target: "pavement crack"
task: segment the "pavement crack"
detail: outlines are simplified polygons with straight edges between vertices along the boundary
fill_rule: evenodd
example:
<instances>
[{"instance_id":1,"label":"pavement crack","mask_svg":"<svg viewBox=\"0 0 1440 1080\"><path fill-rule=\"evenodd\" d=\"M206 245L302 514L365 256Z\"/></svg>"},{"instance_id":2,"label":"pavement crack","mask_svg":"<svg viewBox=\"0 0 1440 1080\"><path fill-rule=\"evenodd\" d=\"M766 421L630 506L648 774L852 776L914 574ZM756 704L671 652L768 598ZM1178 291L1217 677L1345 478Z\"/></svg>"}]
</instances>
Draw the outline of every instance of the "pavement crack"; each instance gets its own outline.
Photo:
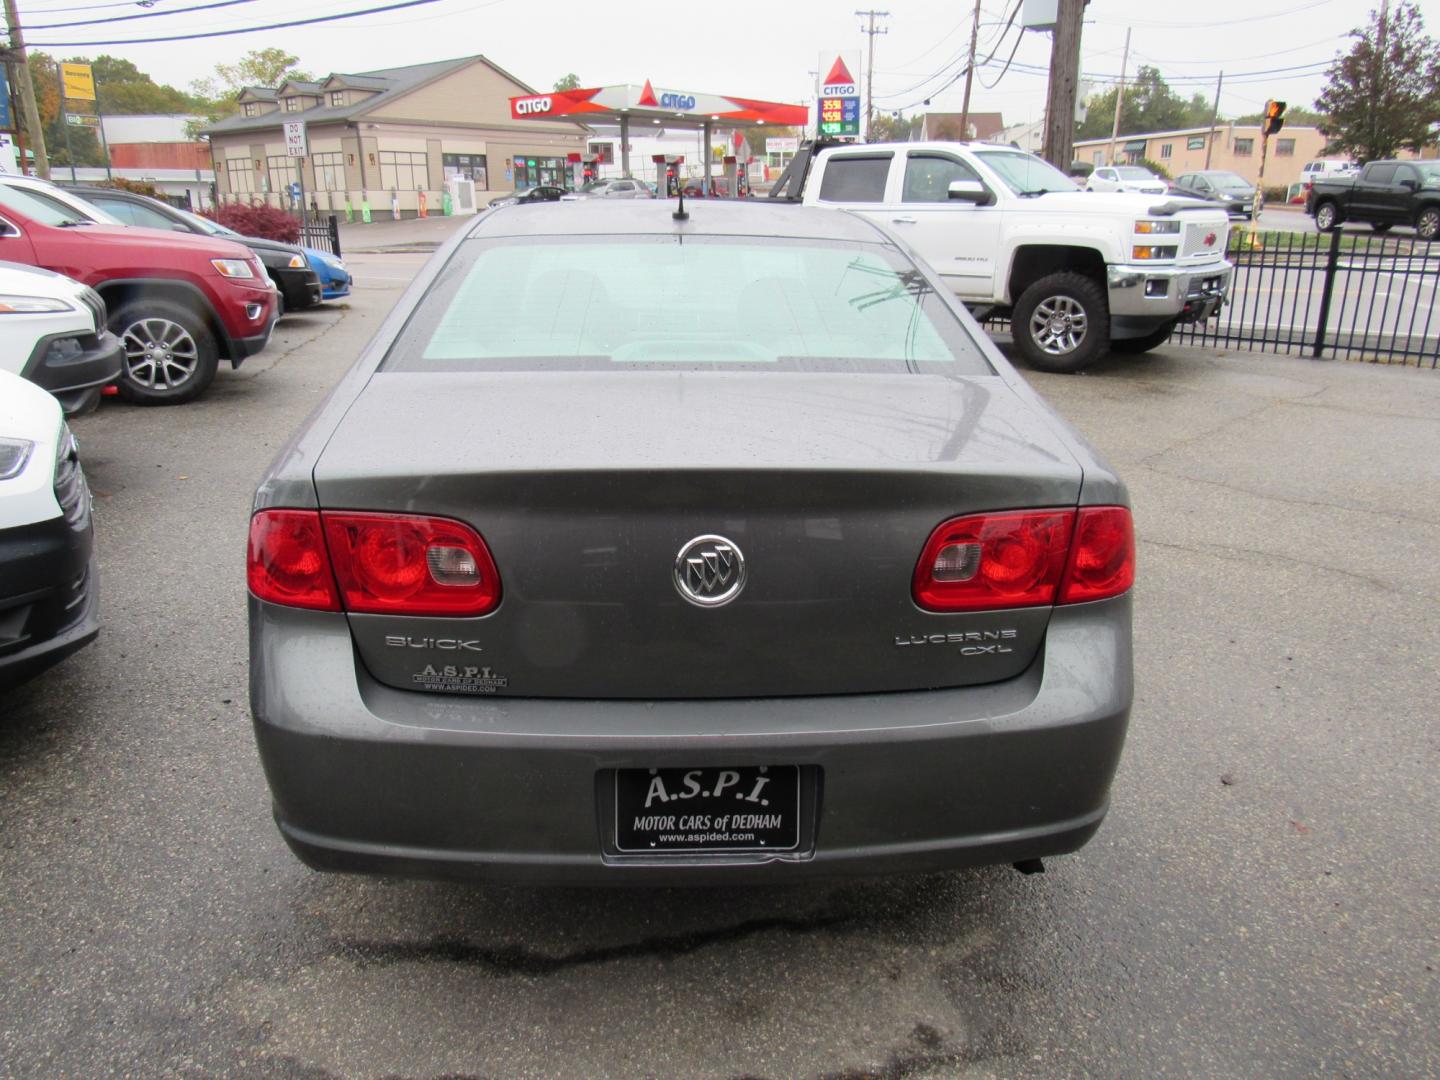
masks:
<instances>
[{"instance_id":1,"label":"pavement crack","mask_svg":"<svg viewBox=\"0 0 1440 1080\"><path fill-rule=\"evenodd\" d=\"M298 340L287 348L273 353L268 348L263 355L267 355L271 362L262 367L248 367L242 372L237 372L236 377L243 381L252 381L275 369L283 361L299 350L322 340L344 321L349 308L334 308L335 317L327 321L323 328L311 336Z\"/></svg>"},{"instance_id":2,"label":"pavement crack","mask_svg":"<svg viewBox=\"0 0 1440 1080\"><path fill-rule=\"evenodd\" d=\"M704 949L767 933L803 935L825 931L848 921L844 916L823 916L809 919L773 918L750 920L731 926L685 934L653 937L634 942L553 955L518 946L488 947L448 936L413 942L380 942L351 938L338 940L340 954L364 967L386 966L404 963L456 963L486 968L500 976L545 976L573 968L604 964L619 960L648 957L672 959Z\"/></svg>"},{"instance_id":3,"label":"pavement crack","mask_svg":"<svg viewBox=\"0 0 1440 1080\"><path fill-rule=\"evenodd\" d=\"M1286 564L1350 578L1384 592L1409 597L1414 595L1382 580L1326 564L1298 558L1288 554L1224 545L1190 545L1163 542L1147 538L1141 538L1140 543L1145 546L1153 546L1187 553L1224 559L1242 556Z\"/></svg>"}]
</instances>

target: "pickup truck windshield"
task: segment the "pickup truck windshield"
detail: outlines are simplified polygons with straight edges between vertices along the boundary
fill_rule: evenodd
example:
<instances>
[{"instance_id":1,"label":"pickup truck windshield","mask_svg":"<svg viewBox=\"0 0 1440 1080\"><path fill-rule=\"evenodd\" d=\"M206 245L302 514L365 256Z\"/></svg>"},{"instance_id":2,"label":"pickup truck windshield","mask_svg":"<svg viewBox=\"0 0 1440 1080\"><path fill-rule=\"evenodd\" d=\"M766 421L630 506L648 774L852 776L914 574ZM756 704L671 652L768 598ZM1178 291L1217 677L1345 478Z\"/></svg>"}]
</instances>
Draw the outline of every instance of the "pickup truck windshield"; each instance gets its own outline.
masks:
<instances>
[{"instance_id":1,"label":"pickup truck windshield","mask_svg":"<svg viewBox=\"0 0 1440 1080\"><path fill-rule=\"evenodd\" d=\"M983 354L955 315L906 257L881 245L748 237L678 236L666 234L473 240L461 246L428 292L383 364L391 371L747 370L959 374L991 374Z\"/></svg>"},{"instance_id":2,"label":"pickup truck windshield","mask_svg":"<svg viewBox=\"0 0 1440 1080\"><path fill-rule=\"evenodd\" d=\"M1033 155L1020 152L999 150L991 151L975 151L977 157L994 171L1007 186L1017 195L1026 195L1078 191L1079 187L1073 180L1044 160Z\"/></svg>"}]
</instances>

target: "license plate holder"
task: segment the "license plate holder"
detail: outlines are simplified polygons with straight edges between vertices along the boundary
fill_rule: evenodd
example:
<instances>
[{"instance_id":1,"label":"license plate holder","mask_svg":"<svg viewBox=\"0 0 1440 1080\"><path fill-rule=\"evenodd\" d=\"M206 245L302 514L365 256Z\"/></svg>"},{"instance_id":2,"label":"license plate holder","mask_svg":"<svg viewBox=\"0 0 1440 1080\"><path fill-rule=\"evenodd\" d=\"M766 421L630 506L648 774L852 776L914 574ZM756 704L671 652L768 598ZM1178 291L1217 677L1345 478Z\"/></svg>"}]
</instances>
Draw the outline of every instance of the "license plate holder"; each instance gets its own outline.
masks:
<instances>
[{"instance_id":1,"label":"license plate holder","mask_svg":"<svg viewBox=\"0 0 1440 1080\"><path fill-rule=\"evenodd\" d=\"M674 854L797 852L801 845L801 771L798 765L617 769L614 778L614 846L618 853L655 855Z\"/></svg>"}]
</instances>

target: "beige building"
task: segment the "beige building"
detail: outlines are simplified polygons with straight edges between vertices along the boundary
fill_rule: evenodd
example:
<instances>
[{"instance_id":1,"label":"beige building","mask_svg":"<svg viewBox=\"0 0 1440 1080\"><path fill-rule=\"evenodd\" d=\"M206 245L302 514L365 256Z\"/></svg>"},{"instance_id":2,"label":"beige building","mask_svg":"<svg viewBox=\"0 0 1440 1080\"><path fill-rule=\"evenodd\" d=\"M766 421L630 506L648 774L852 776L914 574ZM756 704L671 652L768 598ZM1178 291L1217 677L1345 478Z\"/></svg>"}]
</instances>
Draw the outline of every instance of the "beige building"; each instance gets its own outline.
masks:
<instances>
[{"instance_id":1,"label":"beige building","mask_svg":"<svg viewBox=\"0 0 1440 1080\"><path fill-rule=\"evenodd\" d=\"M1073 159L1088 165L1122 164L1147 159L1163 167L1172 177L1209 168L1235 172L1253 184L1259 175L1261 145L1260 126L1223 123L1213 128L1197 128L1146 134L1123 135L1113 142L1108 137L1075 142ZM1327 139L1315 127L1286 126L1270 140L1265 169L1265 187L1290 186L1299 182L1304 164L1320 158ZM1214 145L1207 165L1207 149Z\"/></svg>"},{"instance_id":2,"label":"beige building","mask_svg":"<svg viewBox=\"0 0 1440 1080\"><path fill-rule=\"evenodd\" d=\"M483 205L496 193L535 183L560 183L569 153L584 153L589 129L573 121L512 121L509 97L536 92L482 56L471 57L355 74L332 74L318 82L289 81L276 88L248 87L239 94L239 112L207 128L219 201L287 207L291 185L302 180L297 164L303 160L303 181L307 201L323 210L359 209L367 201L375 214L385 214L397 203L403 217L416 216L422 199L430 212L439 213L447 177L473 178L478 202ZM302 159L286 156L283 122L305 121L309 155Z\"/></svg>"}]
</instances>

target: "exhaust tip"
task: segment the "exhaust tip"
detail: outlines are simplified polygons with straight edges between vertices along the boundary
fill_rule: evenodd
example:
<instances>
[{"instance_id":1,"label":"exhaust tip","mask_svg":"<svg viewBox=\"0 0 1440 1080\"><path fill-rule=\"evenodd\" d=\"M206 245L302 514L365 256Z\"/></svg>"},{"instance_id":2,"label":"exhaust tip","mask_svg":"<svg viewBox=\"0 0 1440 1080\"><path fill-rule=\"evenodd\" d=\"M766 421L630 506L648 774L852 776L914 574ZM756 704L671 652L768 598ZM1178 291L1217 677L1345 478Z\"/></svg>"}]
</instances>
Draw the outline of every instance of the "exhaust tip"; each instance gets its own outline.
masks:
<instances>
[{"instance_id":1,"label":"exhaust tip","mask_svg":"<svg viewBox=\"0 0 1440 1080\"><path fill-rule=\"evenodd\" d=\"M1018 861L1013 864L1014 869L1024 875L1043 874L1045 871L1043 860L1039 858L1030 859Z\"/></svg>"}]
</instances>

